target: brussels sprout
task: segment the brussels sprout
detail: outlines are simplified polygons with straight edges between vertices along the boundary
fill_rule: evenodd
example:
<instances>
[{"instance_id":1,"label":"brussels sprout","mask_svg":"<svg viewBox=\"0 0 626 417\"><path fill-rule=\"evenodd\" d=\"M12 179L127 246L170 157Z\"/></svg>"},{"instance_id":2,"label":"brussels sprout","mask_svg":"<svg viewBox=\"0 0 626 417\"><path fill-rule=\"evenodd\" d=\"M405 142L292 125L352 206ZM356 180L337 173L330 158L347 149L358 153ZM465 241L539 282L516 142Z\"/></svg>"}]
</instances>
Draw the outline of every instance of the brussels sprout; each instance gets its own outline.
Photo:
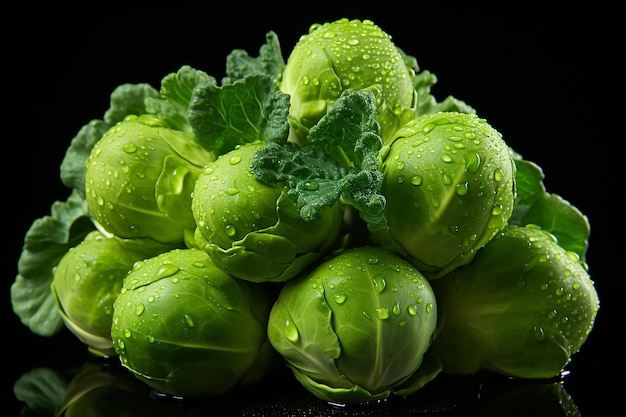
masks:
<instances>
[{"instance_id":1,"label":"brussels sprout","mask_svg":"<svg viewBox=\"0 0 626 417\"><path fill-rule=\"evenodd\" d=\"M549 378L558 375L570 361L572 355L580 349L592 329L599 306L599 299L585 265L575 253L561 249L553 235L536 227L508 227L477 253L472 262L431 283L439 304L440 329L430 350L442 360L444 373L467 374L483 369L508 376L524 378Z\"/></svg>"},{"instance_id":2,"label":"brussels sprout","mask_svg":"<svg viewBox=\"0 0 626 417\"><path fill-rule=\"evenodd\" d=\"M320 264L307 274L292 279L282 288L270 314L268 326L268 336L271 344L284 358L300 383L317 397L333 403L356 403L384 399L391 394L406 395L415 391L435 377L441 369L438 361L423 360L432 340L437 320L437 306L434 293L426 278L407 261L392 253L379 248L363 246L341 252Z\"/></svg>"},{"instance_id":3,"label":"brussels sprout","mask_svg":"<svg viewBox=\"0 0 626 417\"><path fill-rule=\"evenodd\" d=\"M95 145L86 162L86 198L90 213L102 229L119 237L130 238L148 237L164 243L183 242L185 229L194 229L195 225L191 211L191 194L197 177L206 163L215 159L214 154L201 147L191 133L170 129L161 119L148 115L136 116L130 115L107 131Z\"/></svg>"},{"instance_id":4,"label":"brussels sprout","mask_svg":"<svg viewBox=\"0 0 626 417\"><path fill-rule=\"evenodd\" d=\"M95 354L103 356L112 356L114 352L110 334L114 302L121 291L123 280L135 262L154 256L172 248L149 239L123 239L115 237L107 237L97 230L91 232L77 245L67 251L55 268L51 288L57 307L67 327Z\"/></svg>"},{"instance_id":5,"label":"brussels sprout","mask_svg":"<svg viewBox=\"0 0 626 417\"><path fill-rule=\"evenodd\" d=\"M225 392L239 383L252 383L262 378L276 359L267 339L266 328L270 309L274 299L266 287L234 278L216 266L204 251L188 248L168 251L137 264L124 280L124 286L114 304L114 313L111 331L113 345L122 365L157 392L166 395L189 398L213 396Z\"/></svg>"},{"instance_id":6,"label":"brussels sprout","mask_svg":"<svg viewBox=\"0 0 626 417\"><path fill-rule=\"evenodd\" d=\"M399 245L407 258L430 279L438 278L456 267L470 262L476 252L505 227L512 213L515 196L515 165L510 151L499 132L482 119L471 113L441 112L417 117L398 131L392 145L381 150L383 179L381 189L387 201L384 211L388 224L391 237L381 235L373 237L376 243L393 251Z\"/></svg>"},{"instance_id":7,"label":"brussels sprout","mask_svg":"<svg viewBox=\"0 0 626 417\"><path fill-rule=\"evenodd\" d=\"M253 282L286 281L310 266L333 247L339 236L342 225L343 209L338 203L321 209L318 218L307 221L302 218L294 202L287 194L287 189L281 185L269 186L258 181L249 167L255 151L266 145L258 142L237 147L208 164L197 180L192 199L192 210L197 226L195 235L197 246L207 252L216 264L232 275Z\"/></svg>"},{"instance_id":8,"label":"brussels sprout","mask_svg":"<svg viewBox=\"0 0 626 417\"><path fill-rule=\"evenodd\" d=\"M311 25L308 34L302 36L293 49L286 63L279 85L280 89L291 96L289 119L293 135L292 140L300 144L305 143L308 129L318 122L321 117L325 115L328 107L346 91L368 88L375 92L377 108L376 118L380 126L380 134L384 141L392 135L397 128L415 116L417 104L417 94L413 85L416 70L405 62L403 53L395 46L389 35L371 21L344 18L328 23Z\"/></svg>"}]
</instances>

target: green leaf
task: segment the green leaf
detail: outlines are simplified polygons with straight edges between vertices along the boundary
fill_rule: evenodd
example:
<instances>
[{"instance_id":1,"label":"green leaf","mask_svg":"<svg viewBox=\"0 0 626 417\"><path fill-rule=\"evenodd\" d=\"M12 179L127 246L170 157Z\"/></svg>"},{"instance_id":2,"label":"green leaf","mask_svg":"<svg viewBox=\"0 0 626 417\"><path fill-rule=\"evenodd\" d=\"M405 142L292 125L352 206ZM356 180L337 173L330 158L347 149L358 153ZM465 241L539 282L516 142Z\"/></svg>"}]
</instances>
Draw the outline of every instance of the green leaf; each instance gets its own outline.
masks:
<instances>
[{"instance_id":1,"label":"green leaf","mask_svg":"<svg viewBox=\"0 0 626 417\"><path fill-rule=\"evenodd\" d=\"M146 113L145 102L147 97L158 97L158 92L153 87L146 83L134 84L126 83L115 88L110 97L110 108L105 112L103 120L107 125L112 126L124 119L128 114L139 115Z\"/></svg>"},{"instance_id":2,"label":"green leaf","mask_svg":"<svg viewBox=\"0 0 626 417\"><path fill-rule=\"evenodd\" d=\"M155 115L160 119L167 123L170 128L190 132L192 131L188 118L188 111L190 102L192 98L194 89L200 86L217 86L215 78L203 72L186 65L180 68L176 73L169 74L162 79L161 84L161 88L157 97L152 96L146 97L145 104L147 112Z\"/></svg>"},{"instance_id":3,"label":"green leaf","mask_svg":"<svg viewBox=\"0 0 626 417\"><path fill-rule=\"evenodd\" d=\"M63 327L63 322L60 314L56 307L54 297L50 287L53 280L53 269L68 250L78 244L91 231L96 229L89 216L86 201L75 189L65 202L56 201L51 208L51 214L35 220L25 235L24 244L18 263L18 273L11 287L11 301L14 312L19 316L23 324L28 327L35 334L43 336L50 336L59 332Z\"/></svg>"},{"instance_id":4,"label":"green leaf","mask_svg":"<svg viewBox=\"0 0 626 417\"><path fill-rule=\"evenodd\" d=\"M62 182L68 187L74 189L84 197L85 193L85 163L91 152L96 142L99 141L106 131L110 129L111 126L101 120L92 120L81 128L77 135L73 138L69 147L61 164L60 173Z\"/></svg>"},{"instance_id":5,"label":"green leaf","mask_svg":"<svg viewBox=\"0 0 626 417\"><path fill-rule=\"evenodd\" d=\"M233 149L238 145L260 141L286 143L289 130L287 116L289 108L289 96L276 90L274 80L267 75L257 74L248 76L232 84L221 87L210 84L200 85L195 89L191 101L188 115L194 133L202 145L219 156Z\"/></svg>"},{"instance_id":6,"label":"green leaf","mask_svg":"<svg viewBox=\"0 0 626 417\"><path fill-rule=\"evenodd\" d=\"M516 154L515 161L517 169L516 178L516 186L517 194L509 224L513 225L522 226L533 224L551 233L557 238L559 246L567 250L574 252L584 261L588 247L588 241L590 234L590 224L588 218L577 208L559 195L547 192L543 182L544 174L540 166L533 162L525 160L520 156Z\"/></svg>"},{"instance_id":7,"label":"green leaf","mask_svg":"<svg viewBox=\"0 0 626 417\"><path fill-rule=\"evenodd\" d=\"M463 113L476 114L475 109L463 101L451 96L446 97L442 102L438 102L435 97L431 94L431 87L436 84L438 80L436 75L427 70L425 70L415 75L414 81L414 88L416 89L418 97L418 104L416 112L417 115L429 114L444 111L451 111Z\"/></svg>"},{"instance_id":8,"label":"green leaf","mask_svg":"<svg viewBox=\"0 0 626 417\"><path fill-rule=\"evenodd\" d=\"M256 58L251 57L245 50L239 49L235 49L227 56L226 65L226 77L223 78L222 83L224 85L232 84L237 81L245 78L246 76L256 74L263 74L267 75L275 81L279 78L285 66L285 62L283 58L278 38L275 32L271 31L266 34L266 43L262 45L259 51L259 56Z\"/></svg>"}]
</instances>

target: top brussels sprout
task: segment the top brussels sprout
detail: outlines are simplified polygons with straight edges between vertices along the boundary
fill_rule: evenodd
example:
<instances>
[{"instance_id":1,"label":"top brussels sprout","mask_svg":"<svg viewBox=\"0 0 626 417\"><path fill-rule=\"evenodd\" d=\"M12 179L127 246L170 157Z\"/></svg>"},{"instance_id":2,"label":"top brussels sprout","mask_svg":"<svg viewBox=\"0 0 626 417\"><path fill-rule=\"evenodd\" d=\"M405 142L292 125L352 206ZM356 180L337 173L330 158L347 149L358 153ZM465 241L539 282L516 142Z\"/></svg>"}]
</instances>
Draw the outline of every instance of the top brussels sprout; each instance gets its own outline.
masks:
<instances>
[{"instance_id":1,"label":"top brussels sprout","mask_svg":"<svg viewBox=\"0 0 626 417\"><path fill-rule=\"evenodd\" d=\"M322 208L320 217L309 221L302 218L293 200L288 196L284 185L279 183L274 186L266 185L258 181L250 169L250 162L255 152L267 145L257 142L239 146L208 164L197 180L193 194L192 211L197 224L196 239L197 246L209 253L214 262L231 274L239 278L255 282L272 281L285 281L295 276L318 260L325 253L331 250L341 232L343 210L339 203Z\"/></svg>"},{"instance_id":2,"label":"top brussels sprout","mask_svg":"<svg viewBox=\"0 0 626 417\"><path fill-rule=\"evenodd\" d=\"M512 212L515 196L515 165L510 150L500 134L483 119L473 114L450 112L441 112L419 116L397 131L392 144L381 150L383 179L382 192L387 201L384 211L390 228L391 239L384 235L375 236L375 242L389 248L399 244L411 261L431 279L441 276L458 266L470 262L474 253L505 227Z\"/></svg>"},{"instance_id":3,"label":"top brussels sprout","mask_svg":"<svg viewBox=\"0 0 626 417\"><path fill-rule=\"evenodd\" d=\"M385 141L402 124L414 117L417 104L417 96L413 83L416 71L405 62L404 55L393 43L390 36L370 20L349 19L344 18L328 23L311 25L308 34L302 36L288 58L280 82L280 89L291 96L289 119L296 143L304 143L309 129L326 113L328 106L336 100L347 90L371 89L376 92L377 104L377 120L380 124L381 136Z\"/></svg>"},{"instance_id":4,"label":"top brussels sprout","mask_svg":"<svg viewBox=\"0 0 626 417\"><path fill-rule=\"evenodd\" d=\"M109 129L95 145L86 163L86 197L90 213L98 224L106 231L119 237L128 238L148 237L163 243L184 242L185 231L194 231L195 225L191 211L191 195L196 179L207 162L214 160L214 155L198 144L193 135L187 132L171 129L160 119L149 115L136 116L130 115Z\"/></svg>"}]
</instances>

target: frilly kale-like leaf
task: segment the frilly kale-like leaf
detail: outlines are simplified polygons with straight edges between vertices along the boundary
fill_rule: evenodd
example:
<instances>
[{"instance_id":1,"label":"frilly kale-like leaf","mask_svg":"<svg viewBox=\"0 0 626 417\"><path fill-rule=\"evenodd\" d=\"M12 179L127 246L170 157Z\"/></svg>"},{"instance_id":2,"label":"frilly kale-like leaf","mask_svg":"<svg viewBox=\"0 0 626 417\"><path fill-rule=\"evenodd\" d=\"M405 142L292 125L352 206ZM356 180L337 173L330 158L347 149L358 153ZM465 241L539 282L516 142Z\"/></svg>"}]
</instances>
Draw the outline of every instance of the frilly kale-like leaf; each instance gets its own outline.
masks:
<instances>
[{"instance_id":1,"label":"frilly kale-like leaf","mask_svg":"<svg viewBox=\"0 0 626 417\"><path fill-rule=\"evenodd\" d=\"M250 75L259 74L266 74L276 82L280 76L285 66L285 62L281 50L278 38L275 32L271 31L266 34L266 43L260 47L258 58L254 58L248 55L247 51L240 49L235 49L227 56L226 63L226 76L222 80L222 85L229 85Z\"/></svg>"},{"instance_id":2,"label":"frilly kale-like leaf","mask_svg":"<svg viewBox=\"0 0 626 417\"><path fill-rule=\"evenodd\" d=\"M315 125L310 128L307 138L307 142L317 144L343 166L360 166L365 158L372 154L371 147L376 145L376 137L369 140L363 140L363 135L373 135L378 136L379 124L372 115L376 108L374 93L366 90L361 93L355 93L349 91L333 104L326 115Z\"/></svg>"},{"instance_id":3,"label":"frilly kale-like leaf","mask_svg":"<svg viewBox=\"0 0 626 417\"><path fill-rule=\"evenodd\" d=\"M11 300L14 312L19 316L23 324L30 328L33 333L43 336L50 336L59 332L64 326L61 316L56 306L53 294L50 288L53 278L53 269L69 249L79 243L91 231L96 229L89 216L86 201L75 189L65 202L56 201L51 208L51 214L35 220L25 235L23 248L18 263L18 274L11 288Z\"/></svg>"},{"instance_id":4,"label":"frilly kale-like leaf","mask_svg":"<svg viewBox=\"0 0 626 417\"><path fill-rule=\"evenodd\" d=\"M188 117L189 106L196 88L211 86L215 87L217 83L216 79L204 72L185 65L180 68L176 73L169 74L162 79L160 91L158 96L146 97L145 104L147 112L156 116L167 123L170 128L183 131L193 132Z\"/></svg>"},{"instance_id":5,"label":"frilly kale-like leaf","mask_svg":"<svg viewBox=\"0 0 626 417\"><path fill-rule=\"evenodd\" d=\"M202 146L219 156L233 149L238 145L257 141L283 143L287 141L289 126L287 116L289 109L289 96L275 89L275 81L270 77L263 74L254 74L228 85L220 87L209 84L198 85L191 100L188 115L194 133Z\"/></svg>"},{"instance_id":6,"label":"frilly kale-like leaf","mask_svg":"<svg viewBox=\"0 0 626 417\"><path fill-rule=\"evenodd\" d=\"M374 117L376 109L373 92L366 90L350 92L339 98L329 109L328 113L310 130L308 139L311 144L301 148L290 142L284 145L269 144L256 152L251 163L251 168L259 181L269 184L283 182L289 185L288 195L295 201L300 210L300 215L306 220L317 218L321 207L339 202L355 207L370 229L375 230L388 230L383 212L386 201L380 190L383 175L379 170L379 152L382 147L382 140L378 133L379 126Z\"/></svg>"},{"instance_id":7,"label":"frilly kale-like leaf","mask_svg":"<svg viewBox=\"0 0 626 417\"><path fill-rule=\"evenodd\" d=\"M590 224L587 217L577 208L557 194L548 193L543 182L544 174L540 166L533 162L525 160L519 155L513 155L517 168L516 177L516 189L517 193L512 214L509 220L509 225L525 226L529 224L537 225L543 230L550 232L557 238L559 246L578 255L581 260L585 261L590 233Z\"/></svg>"},{"instance_id":8,"label":"frilly kale-like leaf","mask_svg":"<svg viewBox=\"0 0 626 417\"><path fill-rule=\"evenodd\" d=\"M452 111L471 114L476 114L476 110L466 103L452 96L446 97L442 102L438 102L435 97L431 94L431 88L438 80L436 75L427 70L425 70L415 75L414 86L418 94L418 105L416 111L417 115L429 114L444 111Z\"/></svg>"}]
</instances>

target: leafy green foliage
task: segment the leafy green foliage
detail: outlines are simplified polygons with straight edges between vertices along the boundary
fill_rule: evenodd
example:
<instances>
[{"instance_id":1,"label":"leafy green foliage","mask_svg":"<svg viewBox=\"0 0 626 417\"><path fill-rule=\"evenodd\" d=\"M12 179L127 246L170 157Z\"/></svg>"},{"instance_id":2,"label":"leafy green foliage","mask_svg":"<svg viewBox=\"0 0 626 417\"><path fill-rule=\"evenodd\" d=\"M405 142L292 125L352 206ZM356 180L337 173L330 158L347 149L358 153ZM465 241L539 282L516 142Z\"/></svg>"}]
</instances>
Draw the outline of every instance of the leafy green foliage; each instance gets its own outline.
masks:
<instances>
[{"instance_id":1,"label":"leafy green foliage","mask_svg":"<svg viewBox=\"0 0 626 417\"><path fill-rule=\"evenodd\" d=\"M258 74L263 74L269 76L277 83L284 69L285 64L277 34L271 31L266 34L266 43L262 45L259 51L259 56L255 58L250 56L245 50L239 49L234 50L226 57L226 76L222 80L222 85L228 85L245 78L249 75Z\"/></svg>"},{"instance_id":2,"label":"leafy green foliage","mask_svg":"<svg viewBox=\"0 0 626 417\"><path fill-rule=\"evenodd\" d=\"M581 259L585 260L590 232L590 226L588 218L577 208L557 194L548 193L543 183L544 175L540 167L535 163L521 159L516 159L517 172L516 176L517 192L514 209L508 224L522 226L532 224L540 227L556 237L560 246L565 249L576 253Z\"/></svg>"},{"instance_id":3,"label":"leafy green foliage","mask_svg":"<svg viewBox=\"0 0 626 417\"><path fill-rule=\"evenodd\" d=\"M278 360L288 363L298 381L315 396L331 402L356 403L412 394L441 373L472 373L482 370L520 378L549 378L561 372L590 335L600 304L586 264L590 219L560 195L547 191L540 166L516 153L473 107L451 95L440 101L431 92L438 78L390 41L391 37L369 20L341 20L311 26L284 61L276 32L268 32L256 58L237 48L226 57L226 76L220 80L186 64L163 78L158 89L144 83L119 85L111 94L110 107L101 118L88 121L72 139L60 168L61 180L71 191L69 198L52 204L50 215L35 220L26 234L11 292L12 309L35 335L51 336L66 326L92 350L117 354L129 372L161 394L195 397L218 395L239 384L258 382Z\"/></svg>"},{"instance_id":4,"label":"leafy green foliage","mask_svg":"<svg viewBox=\"0 0 626 417\"><path fill-rule=\"evenodd\" d=\"M35 220L25 235L24 244L18 263L18 273L11 287L11 300L14 312L19 316L21 320L33 333L43 336L50 336L59 332L63 327L63 322L60 314L56 307L54 297L50 289L53 278L53 269L68 250L80 242L90 232L96 228L89 218L86 201L75 190L65 202L58 201L53 203L50 214Z\"/></svg>"},{"instance_id":5,"label":"leafy green foliage","mask_svg":"<svg viewBox=\"0 0 626 417\"><path fill-rule=\"evenodd\" d=\"M262 74L247 77L232 84L219 87L212 85L206 85L198 88L190 104L189 113L189 120L200 143L207 149L211 150L217 155L221 155L233 149L238 145L257 141L276 142L285 142L290 128L285 118L289 108L289 97L274 90L274 79Z\"/></svg>"}]
</instances>

